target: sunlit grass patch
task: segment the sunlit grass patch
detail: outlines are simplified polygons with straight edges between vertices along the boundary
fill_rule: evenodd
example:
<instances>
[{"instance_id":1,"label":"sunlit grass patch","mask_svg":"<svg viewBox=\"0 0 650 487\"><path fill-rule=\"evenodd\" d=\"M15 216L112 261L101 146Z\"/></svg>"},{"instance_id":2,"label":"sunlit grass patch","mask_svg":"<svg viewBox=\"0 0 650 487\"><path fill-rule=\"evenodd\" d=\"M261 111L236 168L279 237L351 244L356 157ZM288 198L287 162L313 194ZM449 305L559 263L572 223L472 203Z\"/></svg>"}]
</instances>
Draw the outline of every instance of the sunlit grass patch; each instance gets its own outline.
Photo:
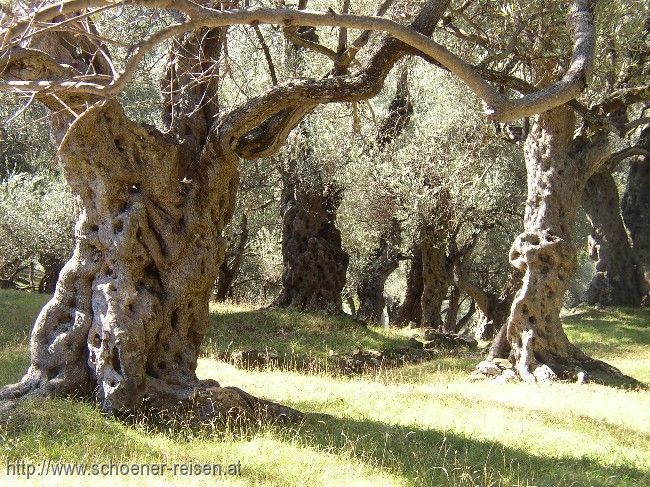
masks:
<instances>
[{"instance_id":1,"label":"sunlit grass patch","mask_svg":"<svg viewBox=\"0 0 650 487\"><path fill-rule=\"evenodd\" d=\"M127 424L102 415L93 405L73 400L34 399L23 403L0 428L0 484L22 485L25 478L5 477L7 460L82 462L95 463L241 463L241 477L212 478L172 475L157 477L54 478L38 479L29 485L129 484L138 485L232 485L301 486L305 485L548 486L650 486L650 393L645 390L632 391L589 384L560 383L544 386L467 381L467 376L480 354L444 354L430 362L390 369L383 368L353 377L292 370L243 370L214 359L213 353L201 358L197 372L200 378L214 378L224 386L235 385L253 394L298 408L308 414L304 424L288 426L253 425L249 430L191 429L182 425ZM241 347L260 348L260 343L270 343L291 328L294 334L277 346L318 355L322 349L380 348L407 342L412 331L365 329L350 319L278 310L257 311L231 307L229 313L213 317L218 327L210 334L217 347L228 346L220 340L239 341ZM595 356L606 359L639 378L649 377L647 311L609 309L600 311L585 309L564 318L570 338ZM0 378L5 384L19 379L28 363L27 337L36 308L35 296L0 291L0 298L12 302L10 323L0 334Z\"/></svg>"},{"instance_id":2,"label":"sunlit grass patch","mask_svg":"<svg viewBox=\"0 0 650 487\"><path fill-rule=\"evenodd\" d=\"M25 343L29 336L34 321L44 304L49 300L50 296L48 295L11 290L0 290L0 345L6 345L10 343Z\"/></svg>"}]
</instances>

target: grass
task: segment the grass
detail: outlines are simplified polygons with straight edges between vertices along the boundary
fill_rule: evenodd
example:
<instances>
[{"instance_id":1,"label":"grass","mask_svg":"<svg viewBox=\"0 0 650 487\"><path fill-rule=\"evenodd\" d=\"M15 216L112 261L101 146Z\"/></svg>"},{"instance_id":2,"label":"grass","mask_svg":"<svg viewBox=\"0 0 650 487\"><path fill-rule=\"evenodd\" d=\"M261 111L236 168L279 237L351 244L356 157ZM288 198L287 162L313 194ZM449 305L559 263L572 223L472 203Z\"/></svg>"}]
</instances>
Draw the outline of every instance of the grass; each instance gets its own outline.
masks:
<instances>
[{"instance_id":1,"label":"grass","mask_svg":"<svg viewBox=\"0 0 650 487\"><path fill-rule=\"evenodd\" d=\"M219 477L216 482L225 485L390 485L627 486L650 485L650 393L645 390L630 391L599 386L562 383L539 387L517 384L497 385L490 382L467 382L467 371L474 365L474 357L442 357L434 361L350 377L285 370L244 371L208 356L199 361L199 377L217 379L224 385L236 385L252 393L314 413L301 426L283 427L260 426L244 431L161 429L152 430L143 424L127 425L101 415L92 405L68 400L34 400L22 403L2 431L0 474L6 473L6 459L94 463L241 463L241 476ZM403 343L407 336L377 329L363 330L349 320L273 310L258 312L247 309L220 309L211 336L213 349L273 347L281 353L324 354L326 350L346 351L349 347L380 348ZM627 373L647 382L650 367L648 351L650 312L620 308L601 311L584 308L564 317L569 337L596 357L609 360ZM27 361L23 356L25 332L35 312L35 296L0 291L2 337L10 340L0 345L0 367L3 382L18 380ZM124 481L138 485L202 485L207 477L170 475L163 477L92 477L99 485ZM45 479L51 484L76 485L80 479L62 477ZM5 302L15 314L8 317ZM10 483L26 479L12 476Z\"/></svg>"},{"instance_id":2,"label":"grass","mask_svg":"<svg viewBox=\"0 0 650 487\"><path fill-rule=\"evenodd\" d=\"M565 328L573 342L589 355L597 357L606 361L617 367L627 374L647 384L650 384L650 310L646 309L624 308L609 308L605 310L600 310L593 308L581 307L564 316Z\"/></svg>"},{"instance_id":3,"label":"grass","mask_svg":"<svg viewBox=\"0 0 650 487\"><path fill-rule=\"evenodd\" d=\"M379 350L408 347L409 337L407 333L397 333L378 327L366 327L347 316L330 316L312 313L300 313L284 309L264 309L260 310L238 305L213 304L211 308L213 324L205 340L205 356L214 357L221 353L236 350L252 350L265 351L269 349L275 350L284 362L298 366L305 362L319 368L325 361L331 351L339 353L351 353L355 348Z\"/></svg>"}]
</instances>

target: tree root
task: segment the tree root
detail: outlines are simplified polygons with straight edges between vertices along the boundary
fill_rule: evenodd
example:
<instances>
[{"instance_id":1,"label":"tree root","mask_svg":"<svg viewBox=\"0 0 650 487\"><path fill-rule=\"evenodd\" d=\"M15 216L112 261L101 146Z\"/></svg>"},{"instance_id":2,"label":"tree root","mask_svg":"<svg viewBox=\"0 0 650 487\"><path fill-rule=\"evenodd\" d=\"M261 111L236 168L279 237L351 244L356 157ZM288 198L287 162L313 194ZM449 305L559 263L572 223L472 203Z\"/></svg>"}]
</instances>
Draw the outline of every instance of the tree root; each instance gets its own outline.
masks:
<instances>
[{"instance_id":1,"label":"tree root","mask_svg":"<svg viewBox=\"0 0 650 487\"><path fill-rule=\"evenodd\" d=\"M590 382L613 387L632 388L644 387L645 385L637 380L624 374L617 368L603 361L588 356L575 347L570 357L559 358L555 357L547 358L544 362L553 373L560 379L582 382Z\"/></svg>"},{"instance_id":2,"label":"tree root","mask_svg":"<svg viewBox=\"0 0 650 487\"><path fill-rule=\"evenodd\" d=\"M216 380L201 380L194 384L180 388L172 395L168 391L160 395L149 395L139 408L132 410L112 410L104 404L100 404L101 411L121 419L137 417L155 423L163 419L198 425L217 422L242 424L255 423L300 423L304 418L304 414L299 411L272 401L256 397L236 387L221 387ZM49 393L46 387L40 387L34 382L23 382L0 389L0 417L7 417L22 400L38 397L56 397ZM70 395L80 400L91 399L98 404L94 397Z\"/></svg>"},{"instance_id":3,"label":"tree root","mask_svg":"<svg viewBox=\"0 0 650 487\"><path fill-rule=\"evenodd\" d=\"M506 373L511 375L501 378L500 382L507 382L518 379L530 383L547 383L557 381L567 381L580 383L589 382L613 387L628 388L646 388L645 384L624 374L617 368L600 360L589 357L575 347L573 353L570 357L543 357L527 355L523 355L518 363L511 357L501 357L490 354L486 359L478 364L475 371L469 376L474 380L481 378L498 378ZM510 374L512 370L516 374Z\"/></svg>"}]
</instances>

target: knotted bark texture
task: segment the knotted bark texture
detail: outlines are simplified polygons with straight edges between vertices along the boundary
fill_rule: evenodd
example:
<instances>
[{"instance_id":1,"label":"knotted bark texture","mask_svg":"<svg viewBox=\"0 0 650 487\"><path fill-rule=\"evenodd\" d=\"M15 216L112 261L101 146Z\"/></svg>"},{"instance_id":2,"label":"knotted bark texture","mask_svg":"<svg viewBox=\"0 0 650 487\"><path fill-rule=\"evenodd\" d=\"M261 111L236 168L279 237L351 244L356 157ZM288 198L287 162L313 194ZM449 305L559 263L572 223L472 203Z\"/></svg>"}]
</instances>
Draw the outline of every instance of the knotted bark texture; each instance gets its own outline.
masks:
<instances>
[{"instance_id":1,"label":"knotted bark texture","mask_svg":"<svg viewBox=\"0 0 650 487\"><path fill-rule=\"evenodd\" d=\"M306 183L297 184L285 181L282 203L282 213L283 231L282 250L284 265L281 292L275 303L278 306L291 306L299 309L318 310L336 313L342 312L342 300L341 293L345 285L349 256L341 247L341 233L336 226L336 212L341 203L342 191L336 184Z\"/></svg>"},{"instance_id":2,"label":"knotted bark texture","mask_svg":"<svg viewBox=\"0 0 650 487\"><path fill-rule=\"evenodd\" d=\"M295 413L272 403L265 403L235 389L223 389L215 381L198 382L195 372L200 345L209 325L208 300L225 250L221 230L232 212L237 183L237 157L205 149L217 163L196 171L190 180L178 180L179 167L184 164L180 146L155 129L130 122L117 102L108 102L85 113L71 126L60 148L66 177L76 195L77 213L75 253L63 269L54 296L38 316L31 340L31 366L21 382L2 391L0 398L9 399L27 394L62 395L94 395L103 410L110 413L133 412L145 405L152 410L187 409L206 419L220 413L255 414L257 409L270 407L273 413Z\"/></svg>"},{"instance_id":3,"label":"knotted bark texture","mask_svg":"<svg viewBox=\"0 0 650 487\"><path fill-rule=\"evenodd\" d=\"M569 342L560 322L560 312L565 291L576 267L576 251L573 241L573 236L576 214L584 186L590 174L609 155L606 144L595 142L578 144L573 140L574 114L563 107L539 116L526 142L525 152L528 177L528 197L524 222L524 233L518 236L510 250L510 263L524 273L522 286L514 300L508 323L507 332L516 371L523 380L543 382L558 377L570 378L581 372L591 379L609 382L625 382L629 380L621 372L605 363L590 358Z\"/></svg>"},{"instance_id":4,"label":"knotted bark texture","mask_svg":"<svg viewBox=\"0 0 650 487\"><path fill-rule=\"evenodd\" d=\"M583 205L591 226L591 233L589 239L589 253L595 264L595 274L585 294L585 303L594 305L639 306L643 294L642 281L635 256L622 219L618 193L614 179L610 173L596 173L587 182L583 197Z\"/></svg>"}]
</instances>

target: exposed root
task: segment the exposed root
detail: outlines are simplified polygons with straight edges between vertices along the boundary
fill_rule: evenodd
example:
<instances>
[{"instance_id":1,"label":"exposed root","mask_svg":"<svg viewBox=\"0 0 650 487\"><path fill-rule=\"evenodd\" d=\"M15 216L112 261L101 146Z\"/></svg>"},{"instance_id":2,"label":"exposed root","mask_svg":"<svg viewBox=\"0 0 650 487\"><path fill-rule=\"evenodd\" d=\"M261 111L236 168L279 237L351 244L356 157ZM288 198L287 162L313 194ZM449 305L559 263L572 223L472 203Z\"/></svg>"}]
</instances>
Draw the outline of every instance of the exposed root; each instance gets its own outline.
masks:
<instances>
[{"instance_id":1,"label":"exposed root","mask_svg":"<svg viewBox=\"0 0 650 487\"><path fill-rule=\"evenodd\" d=\"M161 418L176 420L200 425L217 421L245 424L254 422L277 423L302 422L304 415L300 411L274 402L256 397L236 387L222 387L214 380L196 381L194 386L185 386L179 389L174 400L170 394L163 397L149 397L135 410L116 410L106 409L106 404L93 399L104 412L119 418L126 419L134 416L148 419L153 422L159 422ZM20 401L36 397L54 397L43 387L37 387L35 383L30 384L24 382L5 387L0 392L0 417L7 417Z\"/></svg>"},{"instance_id":2,"label":"exposed root","mask_svg":"<svg viewBox=\"0 0 650 487\"><path fill-rule=\"evenodd\" d=\"M603 361L589 357L574 346L573 353L568 357L561 358L553 357L546 358L545 362L550 370L560 379L582 382L591 382L609 386L630 388L643 387L644 384L633 378L624 374L617 368Z\"/></svg>"},{"instance_id":3,"label":"exposed root","mask_svg":"<svg viewBox=\"0 0 650 487\"><path fill-rule=\"evenodd\" d=\"M571 356L562 358L554 357L541 357L528 353L522 353L519 363L511 358L502 358L489 355L487 359L479 363L470 375L470 380L477 380L483 378L492 378L500 382L508 382L519 380L529 383L548 383L556 381L566 381L579 383L590 382L614 387L631 388L645 388L646 385L622 373L619 369L602 361L589 357L574 346L574 352Z\"/></svg>"}]
</instances>

